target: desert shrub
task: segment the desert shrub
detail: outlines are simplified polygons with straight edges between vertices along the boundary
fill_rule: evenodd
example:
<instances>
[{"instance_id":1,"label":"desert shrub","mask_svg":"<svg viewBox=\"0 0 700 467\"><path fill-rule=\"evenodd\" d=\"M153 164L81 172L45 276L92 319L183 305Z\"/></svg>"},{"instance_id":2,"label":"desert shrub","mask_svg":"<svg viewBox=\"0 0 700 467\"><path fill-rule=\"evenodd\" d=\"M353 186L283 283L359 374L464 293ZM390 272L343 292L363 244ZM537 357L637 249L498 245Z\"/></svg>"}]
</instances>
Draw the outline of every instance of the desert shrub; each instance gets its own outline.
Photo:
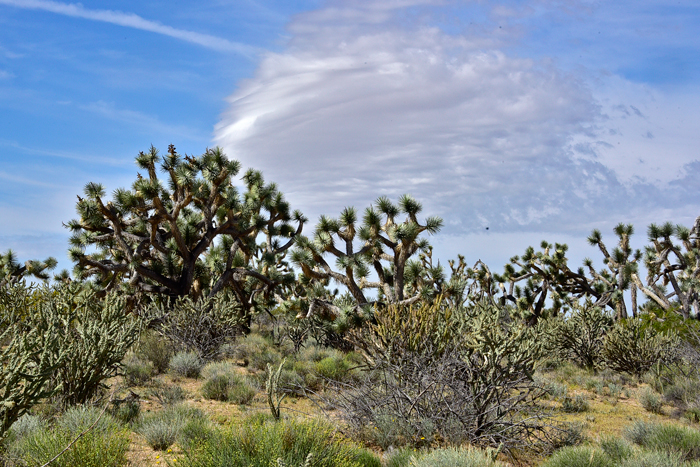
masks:
<instances>
[{"instance_id":1,"label":"desert shrub","mask_svg":"<svg viewBox=\"0 0 700 467\"><path fill-rule=\"evenodd\" d=\"M351 364L342 356L329 356L317 362L315 366L316 370L321 377L336 381L342 381L346 379Z\"/></svg>"},{"instance_id":2,"label":"desert shrub","mask_svg":"<svg viewBox=\"0 0 700 467\"><path fill-rule=\"evenodd\" d=\"M202 393L205 398L214 400L234 402L240 404L246 404L252 400L256 393L255 389L245 378L233 373L227 374L215 374L206 380L202 388Z\"/></svg>"},{"instance_id":3,"label":"desert shrub","mask_svg":"<svg viewBox=\"0 0 700 467\"><path fill-rule=\"evenodd\" d=\"M685 464L679 455L667 452L653 451L643 451L622 461L619 465L621 467L683 467Z\"/></svg>"},{"instance_id":4,"label":"desert shrub","mask_svg":"<svg viewBox=\"0 0 700 467\"><path fill-rule=\"evenodd\" d=\"M153 449L163 451L167 449L175 443L186 425L193 420L200 420L201 424L207 418L200 410L187 407L183 405L177 405L165 409L161 411L148 414L141 419L137 425L135 431L142 436Z\"/></svg>"},{"instance_id":5,"label":"desert shrub","mask_svg":"<svg viewBox=\"0 0 700 467\"><path fill-rule=\"evenodd\" d=\"M125 424L130 424L139 417L140 413L140 404L136 401L127 401L126 403L120 404L116 406L110 410L110 414L116 419L120 421Z\"/></svg>"},{"instance_id":6,"label":"desert shrub","mask_svg":"<svg viewBox=\"0 0 700 467\"><path fill-rule=\"evenodd\" d=\"M174 345L169 339L165 338L152 329L149 329L141 334L136 350L137 356L143 360L151 362L156 373L164 373L168 369L170 360L174 353Z\"/></svg>"},{"instance_id":7,"label":"desert shrub","mask_svg":"<svg viewBox=\"0 0 700 467\"><path fill-rule=\"evenodd\" d=\"M178 385L164 384L159 384L149 389L149 396L158 401L161 406L166 407L172 406L178 404L186 399L187 395L184 389Z\"/></svg>"},{"instance_id":8,"label":"desert shrub","mask_svg":"<svg viewBox=\"0 0 700 467\"><path fill-rule=\"evenodd\" d=\"M614 436L606 436L601 438L599 445L608 457L618 464L633 454L633 448L627 440Z\"/></svg>"},{"instance_id":9,"label":"desert shrub","mask_svg":"<svg viewBox=\"0 0 700 467\"><path fill-rule=\"evenodd\" d=\"M589 404L586 398L582 394L578 394L573 397L565 396L562 402L562 408L564 412L571 413L587 412L590 408Z\"/></svg>"},{"instance_id":10,"label":"desert shrub","mask_svg":"<svg viewBox=\"0 0 700 467\"><path fill-rule=\"evenodd\" d=\"M202 393L205 398L214 400L234 402L240 404L247 404L252 400L256 393L256 387L250 382L248 378L238 374L235 367L228 363L217 362L208 364L202 371L202 375L207 379L202 387Z\"/></svg>"},{"instance_id":11,"label":"desert shrub","mask_svg":"<svg viewBox=\"0 0 700 467\"><path fill-rule=\"evenodd\" d=\"M593 306L588 300L583 306L575 302L570 316L551 327L551 343L560 358L569 360L584 368L591 369L598 368L602 362L602 352L604 337L613 324L612 316L601 308Z\"/></svg>"},{"instance_id":12,"label":"desert shrub","mask_svg":"<svg viewBox=\"0 0 700 467\"><path fill-rule=\"evenodd\" d=\"M628 373L639 377L648 371L654 365L667 359L671 354L673 346L677 344L677 338L672 337L668 334L659 333L649 326L645 326L641 319L629 318L615 324L605 337L602 353L607 365L614 370Z\"/></svg>"},{"instance_id":13,"label":"desert shrub","mask_svg":"<svg viewBox=\"0 0 700 467\"><path fill-rule=\"evenodd\" d=\"M575 446L573 447L566 447L559 450L543 463L540 467L612 467L616 464L601 450L586 446Z\"/></svg>"},{"instance_id":14,"label":"desert shrub","mask_svg":"<svg viewBox=\"0 0 700 467\"><path fill-rule=\"evenodd\" d=\"M213 438L215 434L215 429L209 419L205 417L195 417L187 419L181 428L178 436L177 441L181 448L188 450L195 449Z\"/></svg>"},{"instance_id":15,"label":"desert shrub","mask_svg":"<svg viewBox=\"0 0 700 467\"><path fill-rule=\"evenodd\" d=\"M171 358L169 366L172 371L181 376L189 378L198 378L203 367L203 363L202 361L196 352L188 351L182 351L177 353Z\"/></svg>"},{"instance_id":16,"label":"desert shrub","mask_svg":"<svg viewBox=\"0 0 700 467\"><path fill-rule=\"evenodd\" d=\"M339 391L335 403L344 417L363 437L396 419L392 430L399 430L399 442L421 445L428 439L496 446L503 443L505 450L523 444L531 445L531 440L541 432L544 409L538 410L532 402L544 395L544 390L532 380L536 360L540 355L540 348L533 329L510 319L507 309L481 304L465 309L451 309L438 302L417 307L390 306L375 315L376 324L370 324L354 336L356 343L365 353L370 370L361 381L343 385L347 390Z\"/></svg>"},{"instance_id":17,"label":"desert shrub","mask_svg":"<svg viewBox=\"0 0 700 467\"><path fill-rule=\"evenodd\" d=\"M663 404L660 395L658 394L650 388L646 386L639 394L639 400L643 408L649 412L657 414L662 414L663 412L662 408Z\"/></svg>"},{"instance_id":18,"label":"desert shrub","mask_svg":"<svg viewBox=\"0 0 700 467\"><path fill-rule=\"evenodd\" d=\"M690 427L668 424L670 425L647 423L638 421L631 426L626 428L624 435L632 442L648 449L677 454L681 457L683 461L700 460L700 431Z\"/></svg>"},{"instance_id":19,"label":"desert shrub","mask_svg":"<svg viewBox=\"0 0 700 467\"><path fill-rule=\"evenodd\" d=\"M143 360L134 354L132 353L128 353L122 362L123 368L123 374L125 382L128 386L135 386L142 385L150 380L154 372L154 365L149 361Z\"/></svg>"},{"instance_id":20,"label":"desert shrub","mask_svg":"<svg viewBox=\"0 0 700 467\"><path fill-rule=\"evenodd\" d=\"M170 340L177 348L197 353L200 358L206 361L215 359L223 345L233 340L241 334L241 326L245 320L239 314L239 306L237 301L228 297L226 293L221 293L212 298L202 298L195 300L188 296L179 298L171 307L161 304L154 304L143 313L152 321L161 323L155 329L163 336Z\"/></svg>"},{"instance_id":21,"label":"desert shrub","mask_svg":"<svg viewBox=\"0 0 700 467\"><path fill-rule=\"evenodd\" d=\"M385 459L385 467L408 467L411 460L416 453L415 449L411 448L401 448L397 449L393 449L388 452Z\"/></svg>"},{"instance_id":22,"label":"desert shrub","mask_svg":"<svg viewBox=\"0 0 700 467\"><path fill-rule=\"evenodd\" d=\"M41 466L61 451L81 433L88 429L100 415L100 409L85 407L73 407L57 419L53 427L45 426L31 432L25 436L18 439L8 447L8 457L19 459L24 466ZM127 464L126 454L129 442L128 432L106 412L101 417L96 426L75 442L72 447L51 464L52 466L110 467L123 466Z\"/></svg>"},{"instance_id":23,"label":"desert shrub","mask_svg":"<svg viewBox=\"0 0 700 467\"><path fill-rule=\"evenodd\" d=\"M248 419L224 432L215 432L212 438L185 452L185 456L179 460L178 464L187 467L202 467L230 465L234 466L265 467L278 464L278 459L286 466L302 466L311 452L314 466L323 467L375 467L379 465L375 457L347 441L337 437L332 426L319 422L298 421L292 419L276 422L258 418Z\"/></svg>"},{"instance_id":24,"label":"desert shrub","mask_svg":"<svg viewBox=\"0 0 700 467\"><path fill-rule=\"evenodd\" d=\"M587 439L585 432L585 425L581 422L560 422L551 424L546 442L541 448L542 453L546 453L550 454L555 451L564 447L577 446L583 444Z\"/></svg>"},{"instance_id":25,"label":"desert shrub","mask_svg":"<svg viewBox=\"0 0 700 467\"><path fill-rule=\"evenodd\" d=\"M274 347L269 340L257 334L250 334L237 342L234 351L234 358L243 361L244 366L249 366L256 370L263 371L267 369L267 364L278 365L282 358L281 354Z\"/></svg>"},{"instance_id":26,"label":"desert shrub","mask_svg":"<svg viewBox=\"0 0 700 467\"><path fill-rule=\"evenodd\" d=\"M503 467L504 464L495 460L486 452L472 448L449 448L436 449L426 453L414 456L410 461L408 465L411 467Z\"/></svg>"}]
</instances>

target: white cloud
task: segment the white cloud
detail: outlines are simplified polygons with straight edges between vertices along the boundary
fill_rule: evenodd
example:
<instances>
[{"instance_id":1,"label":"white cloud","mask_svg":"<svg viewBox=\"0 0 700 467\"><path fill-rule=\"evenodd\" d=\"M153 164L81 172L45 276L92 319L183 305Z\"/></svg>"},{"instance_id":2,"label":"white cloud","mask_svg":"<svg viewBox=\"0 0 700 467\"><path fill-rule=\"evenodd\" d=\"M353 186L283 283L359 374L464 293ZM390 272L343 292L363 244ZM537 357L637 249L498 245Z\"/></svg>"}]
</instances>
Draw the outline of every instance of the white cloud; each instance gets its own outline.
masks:
<instances>
[{"instance_id":1,"label":"white cloud","mask_svg":"<svg viewBox=\"0 0 700 467\"><path fill-rule=\"evenodd\" d=\"M629 170L633 154L652 141L643 154L650 154L674 138L660 126L673 116L649 108L654 98L639 98L631 86L624 94L611 89L594 89L584 76L561 71L549 60L523 59L499 49L492 38L482 35L450 35L417 17L406 20L405 12L391 2L341 2L298 17L288 26L293 35L285 52L265 54L253 79L241 83L216 129L216 142L245 165L262 169L268 178L278 182L296 207L301 207L313 220L318 213L334 214L347 204L363 207L380 195L396 196L408 191L425 203L427 212L442 215L447 221L446 232L476 232L488 225L497 230L557 231L581 234L593 227L636 218L647 224L649 215L667 212L672 202L675 216L697 203L668 192L670 180L696 172L691 152L669 161L662 172L657 165ZM625 138L626 152L619 151L610 131L617 131ZM687 144L692 119L684 128L680 145ZM643 115L654 113L650 121L636 114L632 105ZM624 109L631 113L627 121L618 114Z\"/></svg>"},{"instance_id":2,"label":"white cloud","mask_svg":"<svg viewBox=\"0 0 700 467\"><path fill-rule=\"evenodd\" d=\"M254 54L255 49L246 45L215 36L175 28L142 18L136 14L110 10L93 10L84 8L81 3L71 4L62 3L49 0L0 0L0 4L8 5L19 8L41 10L63 15L114 24L164 35L212 49L225 52L235 52L250 56Z\"/></svg>"}]
</instances>

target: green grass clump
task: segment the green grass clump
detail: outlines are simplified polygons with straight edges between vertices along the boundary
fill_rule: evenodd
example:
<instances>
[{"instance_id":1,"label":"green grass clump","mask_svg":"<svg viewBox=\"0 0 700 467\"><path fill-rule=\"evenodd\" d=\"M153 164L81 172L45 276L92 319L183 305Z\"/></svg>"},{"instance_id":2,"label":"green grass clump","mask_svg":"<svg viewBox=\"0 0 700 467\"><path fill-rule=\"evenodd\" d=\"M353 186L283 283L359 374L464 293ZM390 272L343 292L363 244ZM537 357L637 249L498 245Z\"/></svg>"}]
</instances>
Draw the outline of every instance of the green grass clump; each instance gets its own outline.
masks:
<instances>
[{"instance_id":1,"label":"green grass clump","mask_svg":"<svg viewBox=\"0 0 700 467\"><path fill-rule=\"evenodd\" d=\"M643 408L649 412L657 414L662 414L663 412L662 408L663 404L660 395L653 391L651 388L647 387L639 393L639 400Z\"/></svg>"},{"instance_id":2,"label":"green grass clump","mask_svg":"<svg viewBox=\"0 0 700 467\"><path fill-rule=\"evenodd\" d=\"M563 448L556 452L540 466L543 467L613 467L617 464L602 451L588 446L574 446Z\"/></svg>"},{"instance_id":3,"label":"green grass clump","mask_svg":"<svg viewBox=\"0 0 700 467\"><path fill-rule=\"evenodd\" d=\"M643 451L634 456L627 458L618 465L621 467L683 467L685 464L679 455L671 453L659 451Z\"/></svg>"},{"instance_id":4,"label":"green grass clump","mask_svg":"<svg viewBox=\"0 0 700 467\"><path fill-rule=\"evenodd\" d=\"M30 467L43 465L59 453L81 433L89 428L100 415L101 410L89 407L73 407L58 418L53 426L44 425L36 426L22 434L18 433L9 444L7 451L8 458L19 459L19 464ZM51 467L115 467L127 465L126 453L129 443L128 431L112 417L108 413L104 413L95 427L89 431L74 443L72 447L51 463Z\"/></svg>"},{"instance_id":5,"label":"green grass clump","mask_svg":"<svg viewBox=\"0 0 700 467\"><path fill-rule=\"evenodd\" d=\"M632 456L633 451L633 446L625 439L613 436L602 437L599 443L604 452L615 462L619 463Z\"/></svg>"},{"instance_id":6,"label":"green grass clump","mask_svg":"<svg viewBox=\"0 0 700 467\"><path fill-rule=\"evenodd\" d=\"M195 378L199 377L203 364L198 355L194 352L181 351L175 354L171 359L169 365L172 371L181 376L189 378Z\"/></svg>"},{"instance_id":7,"label":"green grass clump","mask_svg":"<svg viewBox=\"0 0 700 467\"><path fill-rule=\"evenodd\" d=\"M436 449L427 453L415 456L411 459L408 465L410 467L504 467L504 464L491 458L491 456L485 452L474 448L443 448Z\"/></svg>"},{"instance_id":8,"label":"green grass clump","mask_svg":"<svg viewBox=\"0 0 700 467\"><path fill-rule=\"evenodd\" d=\"M167 339L161 336L154 331L149 329L141 334L137 347L136 353L142 360L146 360L152 363L154 370L158 373L163 373L168 369L170 361L174 353L172 343Z\"/></svg>"},{"instance_id":9,"label":"green grass clump","mask_svg":"<svg viewBox=\"0 0 700 467\"><path fill-rule=\"evenodd\" d=\"M589 410L590 406L588 402L584 396L578 394L573 397L565 396L562 402L562 408L564 412L571 413L576 413L585 412Z\"/></svg>"},{"instance_id":10,"label":"green grass clump","mask_svg":"<svg viewBox=\"0 0 700 467\"><path fill-rule=\"evenodd\" d=\"M700 460L700 431L694 428L678 425L668 424L668 425L643 422L639 421L625 429L624 433L625 437L636 444L647 449L655 451L661 451L679 455L683 461L693 461Z\"/></svg>"},{"instance_id":11,"label":"green grass clump","mask_svg":"<svg viewBox=\"0 0 700 467\"><path fill-rule=\"evenodd\" d=\"M132 353L126 355L126 356L122 362L123 370L123 374L125 382L129 387L143 385L150 380L155 370L153 364L146 360L140 358L134 354Z\"/></svg>"},{"instance_id":12,"label":"green grass clump","mask_svg":"<svg viewBox=\"0 0 700 467\"><path fill-rule=\"evenodd\" d=\"M206 420L206 417L200 410L182 405L178 405L167 408L162 411L149 414L143 417L137 425L135 431L141 435L154 450L163 451L167 449L175 443L181 435L185 427L193 420Z\"/></svg>"},{"instance_id":13,"label":"green grass clump","mask_svg":"<svg viewBox=\"0 0 700 467\"><path fill-rule=\"evenodd\" d=\"M262 417L252 417L226 431L216 433L212 438L202 443L195 449L188 450L177 464L186 467L242 466L251 467L267 467L279 465L296 466L304 465L310 452L314 467L380 467L379 461L375 456L347 441L338 438L332 426L324 423L292 420L270 421Z\"/></svg>"},{"instance_id":14,"label":"green grass clump","mask_svg":"<svg viewBox=\"0 0 700 467\"><path fill-rule=\"evenodd\" d=\"M247 404L252 400L256 393L256 388L248 378L242 376L237 373L234 366L224 363L213 363L206 366L203 370L202 374L207 378L202 388L202 393L205 398L213 400L233 402L239 404Z\"/></svg>"}]
</instances>

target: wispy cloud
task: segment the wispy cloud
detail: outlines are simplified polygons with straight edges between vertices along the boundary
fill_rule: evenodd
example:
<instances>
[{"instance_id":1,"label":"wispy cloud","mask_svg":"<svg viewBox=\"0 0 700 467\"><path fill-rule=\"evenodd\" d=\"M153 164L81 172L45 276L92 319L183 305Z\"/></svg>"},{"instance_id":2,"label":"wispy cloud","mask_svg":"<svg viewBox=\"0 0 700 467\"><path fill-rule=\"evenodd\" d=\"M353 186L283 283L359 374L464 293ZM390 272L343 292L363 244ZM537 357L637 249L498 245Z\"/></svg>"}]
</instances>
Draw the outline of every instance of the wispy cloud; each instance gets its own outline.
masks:
<instances>
[{"instance_id":1,"label":"wispy cloud","mask_svg":"<svg viewBox=\"0 0 700 467\"><path fill-rule=\"evenodd\" d=\"M117 167L131 167L132 161L123 158L94 156L77 154L63 151L47 150L29 147L22 145L15 141L7 140L0 138L0 146L6 146L22 152L22 153L63 159L72 160L83 162L87 162L91 164L100 164Z\"/></svg>"},{"instance_id":2,"label":"wispy cloud","mask_svg":"<svg viewBox=\"0 0 700 467\"><path fill-rule=\"evenodd\" d=\"M249 56L255 55L256 51L253 47L219 37L171 27L158 22L145 19L135 14L112 10L98 10L86 9L80 4L71 4L56 2L48 0L0 0L0 4L26 9L41 10L63 15L108 23L151 32L171 37L222 52L234 52Z\"/></svg>"},{"instance_id":3,"label":"wispy cloud","mask_svg":"<svg viewBox=\"0 0 700 467\"><path fill-rule=\"evenodd\" d=\"M192 140L205 140L207 136L198 133L195 129L182 125L172 125L161 121L157 118L139 111L127 109L119 108L110 102L98 101L79 106L80 109L97 114L108 119L121 122L132 126L150 134L157 133L167 135L178 135L179 138L186 138Z\"/></svg>"}]
</instances>

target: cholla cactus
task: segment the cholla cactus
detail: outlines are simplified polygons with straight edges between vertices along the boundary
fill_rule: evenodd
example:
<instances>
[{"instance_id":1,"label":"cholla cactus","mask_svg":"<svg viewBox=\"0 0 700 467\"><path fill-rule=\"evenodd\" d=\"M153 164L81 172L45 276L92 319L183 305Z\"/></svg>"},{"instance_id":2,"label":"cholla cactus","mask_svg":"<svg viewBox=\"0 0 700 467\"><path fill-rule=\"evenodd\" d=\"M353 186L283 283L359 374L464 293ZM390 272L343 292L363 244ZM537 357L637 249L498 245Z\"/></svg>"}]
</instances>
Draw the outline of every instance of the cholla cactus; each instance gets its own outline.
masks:
<instances>
[{"instance_id":1,"label":"cholla cactus","mask_svg":"<svg viewBox=\"0 0 700 467\"><path fill-rule=\"evenodd\" d=\"M40 312L41 302L41 292L30 288L22 282L7 284L0 287L0 341L4 346L0 354L0 439L4 438L11 425L34 405L44 398L51 396L58 390L57 384L51 377L55 369L64 362L67 356L61 349L61 339L51 326L41 328L28 325L30 318Z\"/></svg>"}]
</instances>

